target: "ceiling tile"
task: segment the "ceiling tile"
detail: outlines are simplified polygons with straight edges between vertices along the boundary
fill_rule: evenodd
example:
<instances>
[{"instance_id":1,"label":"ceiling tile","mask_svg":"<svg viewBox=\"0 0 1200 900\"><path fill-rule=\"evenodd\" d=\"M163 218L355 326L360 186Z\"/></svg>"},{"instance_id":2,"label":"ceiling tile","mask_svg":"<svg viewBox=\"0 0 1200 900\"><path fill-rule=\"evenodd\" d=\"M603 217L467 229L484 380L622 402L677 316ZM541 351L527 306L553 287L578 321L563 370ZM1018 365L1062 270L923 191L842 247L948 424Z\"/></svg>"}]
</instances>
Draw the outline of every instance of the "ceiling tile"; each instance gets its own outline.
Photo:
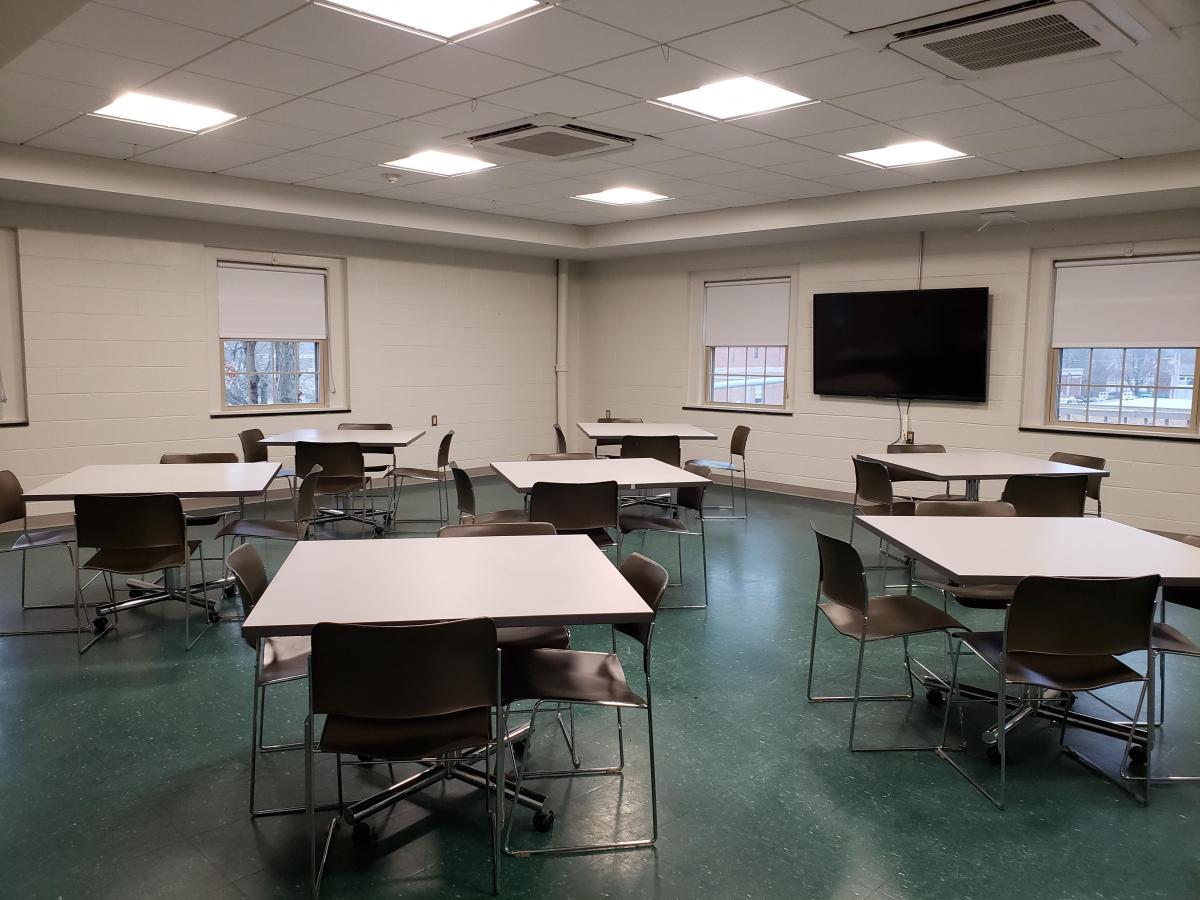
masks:
<instances>
[{"instance_id":1,"label":"ceiling tile","mask_svg":"<svg viewBox=\"0 0 1200 900\"><path fill-rule=\"evenodd\" d=\"M392 117L307 98L299 98L260 113L257 117L265 120L340 135L349 134L386 124Z\"/></svg>"},{"instance_id":2,"label":"ceiling tile","mask_svg":"<svg viewBox=\"0 0 1200 900\"><path fill-rule=\"evenodd\" d=\"M1158 40L1150 41L1134 49L1123 52L1119 58L1121 67L1137 75L1143 75L1183 68L1192 68L1200 57L1200 25L1193 25L1173 29L1170 34Z\"/></svg>"},{"instance_id":3,"label":"ceiling tile","mask_svg":"<svg viewBox=\"0 0 1200 900\"><path fill-rule=\"evenodd\" d=\"M644 168L653 171L685 178L693 178L707 175L741 170L743 167L731 161L700 155L647 164Z\"/></svg>"},{"instance_id":4,"label":"ceiling tile","mask_svg":"<svg viewBox=\"0 0 1200 900\"><path fill-rule=\"evenodd\" d=\"M136 161L209 172L215 172L262 159L276 152L276 148L269 148L233 141L226 141L207 134L185 139L174 144L144 153L136 157Z\"/></svg>"},{"instance_id":5,"label":"ceiling tile","mask_svg":"<svg viewBox=\"0 0 1200 900\"><path fill-rule=\"evenodd\" d=\"M907 170L905 171L870 169L864 166L863 171L851 174L832 176L821 180L825 183L858 191L892 188L926 183L927 179Z\"/></svg>"},{"instance_id":6,"label":"ceiling tile","mask_svg":"<svg viewBox=\"0 0 1200 900\"><path fill-rule=\"evenodd\" d=\"M856 45L847 40L843 30L795 8L787 8L699 34L674 42L674 46L700 57L741 72L754 75L773 69L854 49Z\"/></svg>"},{"instance_id":7,"label":"ceiling tile","mask_svg":"<svg viewBox=\"0 0 1200 900\"><path fill-rule=\"evenodd\" d=\"M291 100L291 95L183 70L176 70L152 82L144 88L146 92L178 100L217 108L240 115L250 115Z\"/></svg>"},{"instance_id":8,"label":"ceiling tile","mask_svg":"<svg viewBox=\"0 0 1200 900\"><path fill-rule=\"evenodd\" d=\"M675 147L653 139L646 139L641 141L632 149L618 151L603 157L621 165L639 166L647 163L679 158L690 154L682 148Z\"/></svg>"},{"instance_id":9,"label":"ceiling tile","mask_svg":"<svg viewBox=\"0 0 1200 900\"><path fill-rule=\"evenodd\" d=\"M1002 104L993 102L969 107L890 121L895 126L918 136L936 141L952 139L961 136L1038 124L1033 119Z\"/></svg>"},{"instance_id":10,"label":"ceiling tile","mask_svg":"<svg viewBox=\"0 0 1200 900\"><path fill-rule=\"evenodd\" d=\"M1143 75L1141 79L1156 89L1166 97L1177 102L1187 101L1200 99L1200 66L1187 68L1175 69Z\"/></svg>"},{"instance_id":11,"label":"ceiling tile","mask_svg":"<svg viewBox=\"0 0 1200 900\"><path fill-rule=\"evenodd\" d=\"M536 189L521 187L513 187L480 193L476 195L479 199L492 200L502 204L518 204L527 205L546 201L554 198L554 196Z\"/></svg>"},{"instance_id":12,"label":"ceiling tile","mask_svg":"<svg viewBox=\"0 0 1200 900\"><path fill-rule=\"evenodd\" d=\"M670 131L693 127L706 119L656 104L643 101L592 115L588 118L594 123L650 135L660 135Z\"/></svg>"},{"instance_id":13,"label":"ceiling tile","mask_svg":"<svg viewBox=\"0 0 1200 900\"><path fill-rule=\"evenodd\" d=\"M1004 74L992 75L973 82L973 86L980 92L996 99L1004 100L1125 79L1129 77L1127 72L1110 59L1087 59L1076 62L1034 66Z\"/></svg>"},{"instance_id":14,"label":"ceiling tile","mask_svg":"<svg viewBox=\"0 0 1200 900\"><path fill-rule=\"evenodd\" d=\"M315 151L301 150L273 156L268 160L269 164L281 168L292 168L321 175L340 174L361 168L362 161L325 155Z\"/></svg>"},{"instance_id":15,"label":"ceiling tile","mask_svg":"<svg viewBox=\"0 0 1200 900\"><path fill-rule=\"evenodd\" d=\"M671 132L665 135L663 139L664 143L699 153L705 153L765 143L769 140L766 136L728 123L713 122L707 124Z\"/></svg>"},{"instance_id":16,"label":"ceiling tile","mask_svg":"<svg viewBox=\"0 0 1200 900\"><path fill-rule=\"evenodd\" d=\"M293 169L282 168L266 163L252 163L245 165L237 166L221 170L221 174L272 182L283 183L295 183L319 176L315 173L308 173ZM363 191L367 191L370 187L363 185Z\"/></svg>"},{"instance_id":17,"label":"ceiling tile","mask_svg":"<svg viewBox=\"0 0 1200 900\"><path fill-rule=\"evenodd\" d=\"M771 197L749 191L725 190L697 196L689 199L693 202L699 203L716 208L730 208L759 205L778 202L779 198Z\"/></svg>"},{"instance_id":18,"label":"ceiling tile","mask_svg":"<svg viewBox=\"0 0 1200 900\"><path fill-rule=\"evenodd\" d=\"M168 71L166 67L41 39L6 65L9 69L54 79L69 73L71 82L109 89L115 94L133 90Z\"/></svg>"},{"instance_id":19,"label":"ceiling tile","mask_svg":"<svg viewBox=\"0 0 1200 900\"><path fill-rule=\"evenodd\" d=\"M501 166L496 168L449 178L425 178L437 182L437 189L451 195L477 194L509 188L543 184L554 179L546 174L525 171L509 166Z\"/></svg>"},{"instance_id":20,"label":"ceiling tile","mask_svg":"<svg viewBox=\"0 0 1200 900\"><path fill-rule=\"evenodd\" d=\"M889 125L873 124L839 131L806 136L802 140L803 144L833 153L846 153L878 148L918 139L914 135Z\"/></svg>"},{"instance_id":21,"label":"ceiling tile","mask_svg":"<svg viewBox=\"0 0 1200 900\"><path fill-rule=\"evenodd\" d=\"M15 143L22 143L59 126L75 118L78 114L72 111L4 99L0 99L0 140Z\"/></svg>"},{"instance_id":22,"label":"ceiling tile","mask_svg":"<svg viewBox=\"0 0 1200 900\"><path fill-rule=\"evenodd\" d=\"M1015 128L960 137L955 139L955 149L976 155L990 155L1012 150L1021 150L1072 142L1072 138L1053 127L1042 123Z\"/></svg>"},{"instance_id":23,"label":"ceiling tile","mask_svg":"<svg viewBox=\"0 0 1200 900\"><path fill-rule=\"evenodd\" d=\"M546 71L468 48L458 44L447 44L379 70L374 74L452 92L467 97L476 98L543 78L547 75Z\"/></svg>"},{"instance_id":24,"label":"ceiling tile","mask_svg":"<svg viewBox=\"0 0 1200 900\"><path fill-rule=\"evenodd\" d=\"M963 85L921 80L865 92L839 98L838 105L871 118L884 121L982 104L988 99Z\"/></svg>"},{"instance_id":25,"label":"ceiling tile","mask_svg":"<svg viewBox=\"0 0 1200 900\"><path fill-rule=\"evenodd\" d=\"M439 41L396 28L385 27L363 18L316 5L308 5L261 29L247 37L247 41L362 71L370 71L442 45Z\"/></svg>"},{"instance_id":26,"label":"ceiling tile","mask_svg":"<svg viewBox=\"0 0 1200 900\"><path fill-rule=\"evenodd\" d=\"M986 158L1018 170L1033 170L1088 163L1114 159L1113 155L1079 141L1070 142L1041 147L997 153L986 153Z\"/></svg>"},{"instance_id":27,"label":"ceiling tile","mask_svg":"<svg viewBox=\"0 0 1200 900\"><path fill-rule=\"evenodd\" d=\"M304 5L304 0L214 0L124 0L104 0L107 5L143 13L162 19L233 37L238 37Z\"/></svg>"},{"instance_id":28,"label":"ceiling tile","mask_svg":"<svg viewBox=\"0 0 1200 900\"><path fill-rule=\"evenodd\" d=\"M1109 82L1008 100L1010 105L1040 120L1050 121L1161 104L1164 100L1157 91L1138 79L1130 78L1125 80Z\"/></svg>"},{"instance_id":29,"label":"ceiling tile","mask_svg":"<svg viewBox=\"0 0 1200 900\"><path fill-rule=\"evenodd\" d=\"M74 135L102 141L123 142L132 147L137 146L140 152L177 142L187 137L187 134L176 131L94 116L85 115L73 119L57 130L63 134Z\"/></svg>"},{"instance_id":30,"label":"ceiling tile","mask_svg":"<svg viewBox=\"0 0 1200 900\"><path fill-rule=\"evenodd\" d=\"M363 131L354 136L360 138L390 145L400 150L408 150L412 151L432 147L440 143L449 132L445 126L429 124L409 119L392 123Z\"/></svg>"},{"instance_id":31,"label":"ceiling tile","mask_svg":"<svg viewBox=\"0 0 1200 900\"><path fill-rule=\"evenodd\" d=\"M590 180L596 181L598 189L613 187L634 187L676 198L688 198L712 192L716 189L710 184L695 180L683 179L663 173L651 172L641 169L631 168L596 174Z\"/></svg>"},{"instance_id":32,"label":"ceiling tile","mask_svg":"<svg viewBox=\"0 0 1200 900\"><path fill-rule=\"evenodd\" d=\"M515 167L527 171L544 173L557 178L573 178L580 177L590 180L592 175L621 167L621 163L617 161L618 154L564 161L532 161L520 164Z\"/></svg>"},{"instance_id":33,"label":"ceiling tile","mask_svg":"<svg viewBox=\"0 0 1200 900\"><path fill-rule=\"evenodd\" d=\"M186 70L295 95L305 94L359 74L355 70L242 41L235 41L186 66Z\"/></svg>"},{"instance_id":34,"label":"ceiling tile","mask_svg":"<svg viewBox=\"0 0 1200 900\"><path fill-rule=\"evenodd\" d=\"M674 199L643 205L614 206L618 221L627 221L713 210L713 206L690 199Z\"/></svg>"},{"instance_id":35,"label":"ceiling tile","mask_svg":"<svg viewBox=\"0 0 1200 900\"><path fill-rule=\"evenodd\" d=\"M817 179L831 176L849 174L861 172L863 167L861 163L836 156L827 156L822 159L814 159L792 164L772 167L777 171L801 179Z\"/></svg>"},{"instance_id":36,"label":"ceiling tile","mask_svg":"<svg viewBox=\"0 0 1200 900\"><path fill-rule=\"evenodd\" d=\"M382 184L386 184L381 173L377 182L368 182L362 179L348 177L344 174L318 177L301 181L302 186L339 191L349 193L364 194L378 189ZM286 173L289 170L278 170Z\"/></svg>"},{"instance_id":37,"label":"ceiling tile","mask_svg":"<svg viewBox=\"0 0 1200 900\"><path fill-rule=\"evenodd\" d=\"M804 199L848 192L849 189L802 179L791 179L785 182L769 186L765 186L759 189L764 195L780 199Z\"/></svg>"},{"instance_id":38,"label":"ceiling tile","mask_svg":"<svg viewBox=\"0 0 1200 900\"><path fill-rule=\"evenodd\" d=\"M363 164L378 164L396 159L403 151L395 146L385 143L353 137L344 137L306 148L310 152L325 156L354 161Z\"/></svg>"},{"instance_id":39,"label":"ceiling tile","mask_svg":"<svg viewBox=\"0 0 1200 900\"><path fill-rule=\"evenodd\" d=\"M30 146L76 153L119 159L125 159L141 149L124 142L96 139L84 136L63 133L61 128L31 141Z\"/></svg>"},{"instance_id":40,"label":"ceiling tile","mask_svg":"<svg viewBox=\"0 0 1200 900\"><path fill-rule=\"evenodd\" d=\"M752 168L733 172L712 174L704 176L701 180L706 183L732 189L743 189L752 191L792 180L784 174L766 169Z\"/></svg>"},{"instance_id":41,"label":"ceiling tile","mask_svg":"<svg viewBox=\"0 0 1200 900\"><path fill-rule=\"evenodd\" d=\"M1117 136L1092 139L1092 143L1112 153L1122 157L1131 157L1188 151L1200 149L1200 123L1194 123L1185 127L1130 133Z\"/></svg>"},{"instance_id":42,"label":"ceiling tile","mask_svg":"<svg viewBox=\"0 0 1200 900\"><path fill-rule=\"evenodd\" d=\"M980 158L964 158L911 167L911 173L933 181L944 181L1013 173L1013 169L992 161Z\"/></svg>"},{"instance_id":43,"label":"ceiling tile","mask_svg":"<svg viewBox=\"0 0 1200 900\"><path fill-rule=\"evenodd\" d=\"M952 9L963 5L961 0L888 0L884 3L862 2L847 2L843 0L808 0L803 3L803 8L850 31L860 31L900 22Z\"/></svg>"},{"instance_id":44,"label":"ceiling tile","mask_svg":"<svg viewBox=\"0 0 1200 900\"><path fill-rule=\"evenodd\" d=\"M1194 101L1185 101L1180 103L1179 105L1194 117L1200 120L1200 100Z\"/></svg>"},{"instance_id":45,"label":"ceiling tile","mask_svg":"<svg viewBox=\"0 0 1200 900\"><path fill-rule=\"evenodd\" d=\"M486 51L519 62L559 73L631 52L652 45L649 40L572 13L560 7L534 15L463 41L466 46Z\"/></svg>"},{"instance_id":46,"label":"ceiling tile","mask_svg":"<svg viewBox=\"0 0 1200 900\"><path fill-rule=\"evenodd\" d=\"M818 99L829 99L917 80L922 77L920 71L893 54L872 52L865 50L855 50L775 70L764 75L765 79L781 87Z\"/></svg>"},{"instance_id":47,"label":"ceiling tile","mask_svg":"<svg viewBox=\"0 0 1200 900\"><path fill-rule=\"evenodd\" d=\"M365 74L314 93L312 98L389 115L399 118L412 116L454 104L462 99L456 95L426 87L409 84L371 74Z\"/></svg>"},{"instance_id":48,"label":"ceiling tile","mask_svg":"<svg viewBox=\"0 0 1200 900\"><path fill-rule=\"evenodd\" d=\"M531 113L553 113L573 117L578 117L628 104L633 97L563 76L554 76L540 81L488 95L488 102L519 109Z\"/></svg>"},{"instance_id":49,"label":"ceiling tile","mask_svg":"<svg viewBox=\"0 0 1200 900\"><path fill-rule=\"evenodd\" d=\"M646 99L652 99L693 89L708 83L736 77L738 73L673 49L665 57L662 48L655 47L617 59L584 68L572 73L574 77Z\"/></svg>"},{"instance_id":50,"label":"ceiling tile","mask_svg":"<svg viewBox=\"0 0 1200 900\"><path fill-rule=\"evenodd\" d=\"M113 93L104 89L16 71L9 69L0 70L0 98L29 103L78 113L92 111L108 104L113 98Z\"/></svg>"},{"instance_id":51,"label":"ceiling tile","mask_svg":"<svg viewBox=\"0 0 1200 900\"><path fill-rule=\"evenodd\" d=\"M371 195L409 202L422 203L437 203L446 199L446 195L430 189L424 183L415 185L397 185L370 192Z\"/></svg>"},{"instance_id":52,"label":"ceiling tile","mask_svg":"<svg viewBox=\"0 0 1200 900\"><path fill-rule=\"evenodd\" d=\"M748 17L778 9L784 5L776 0L739 0L732 2L725 0L570 0L568 8L593 18L645 36L656 42L672 41L683 36L723 26Z\"/></svg>"},{"instance_id":53,"label":"ceiling tile","mask_svg":"<svg viewBox=\"0 0 1200 900\"><path fill-rule=\"evenodd\" d=\"M748 117L738 121L743 127L780 138L799 138L807 135L842 130L853 127L871 124L871 120L856 113L847 111L829 103L817 103L790 109Z\"/></svg>"},{"instance_id":54,"label":"ceiling tile","mask_svg":"<svg viewBox=\"0 0 1200 900\"><path fill-rule=\"evenodd\" d=\"M763 167L778 166L824 156L826 155L823 151L815 150L790 141L778 140L752 146L716 152L712 155L745 165Z\"/></svg>"},{"instance_id":55,"label":"ceiling tile","mask_svg":"<svg viewBox=\"0 0 1200 900\"><path fill-rule=\"evenodd\" d=\"M523 118L526 114L519 110L494 104L484 101L462 103L420 115L420 121L441 126L446 129L446 134L471 131Z\"/></svg>"},{"instance_id":56,"label":"ceiling tile","mask_svg":"<svg viewBox=\"0 0 1200 900\"><path fill-rule=\"evenodd\" d=\"M228 37L96 3L88 3L45 36L50 40L170 67L180 66L226 43Z\"/></svg>"},{"instance_id":57,"label":"ceiling tile","mask_svg":"<svg viewBox=\"0 0 1200 900\"><path fill-rule=\"evenodd\" d=\"M288 150L299 149L329 140L329 135L318 131L280 124L256 118L248 118L220 128L223 137Z\"/></svg>"},{"instance_id":58,"label":"ceiling tile","mask_svg":"<svg viewBox=\"0 0 1200 900\"><path fill-rule=\"evenodd\" d=\"M596 192L603 187L595 182L578 179L558 179L541 182L535 185L536 189L553 196L566 197L573 197L580 194Z\"/></svg>"},{"instance_id":59,"label":"ceiling tile","mask_svg":"<svg viewBox=\"0 0 1200 900\"><path fill-rule=\"evenodd\" d=\"M1197 125L1197 121L1175 104L1161 104L1161 105L1061 120L1055 123L1055 127L1080 139L1095 142L1093 139L1143 132L1185 127Z\"/></svg>"}]
</instances>

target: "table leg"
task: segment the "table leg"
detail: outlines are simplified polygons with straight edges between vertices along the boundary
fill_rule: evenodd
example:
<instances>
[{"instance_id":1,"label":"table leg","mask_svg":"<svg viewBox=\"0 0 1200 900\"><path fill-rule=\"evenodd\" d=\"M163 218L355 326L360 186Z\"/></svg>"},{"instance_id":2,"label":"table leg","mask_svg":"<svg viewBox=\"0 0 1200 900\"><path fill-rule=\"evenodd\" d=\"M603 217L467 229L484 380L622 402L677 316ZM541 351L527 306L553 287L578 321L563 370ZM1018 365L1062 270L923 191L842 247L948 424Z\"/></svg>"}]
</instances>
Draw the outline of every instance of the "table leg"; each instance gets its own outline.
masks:
<instances>
[{"instance_id":1,"label":"table leg","mask_svg":"<svg viewBox=\"0 0 1200 900\"><path fill-rule=\"evenodd\" d=\"M967 479L965 483L966 489L966 496L968 500L973 501L979 500L980 484L980 479Z\"/></svg>"}]
</instances>

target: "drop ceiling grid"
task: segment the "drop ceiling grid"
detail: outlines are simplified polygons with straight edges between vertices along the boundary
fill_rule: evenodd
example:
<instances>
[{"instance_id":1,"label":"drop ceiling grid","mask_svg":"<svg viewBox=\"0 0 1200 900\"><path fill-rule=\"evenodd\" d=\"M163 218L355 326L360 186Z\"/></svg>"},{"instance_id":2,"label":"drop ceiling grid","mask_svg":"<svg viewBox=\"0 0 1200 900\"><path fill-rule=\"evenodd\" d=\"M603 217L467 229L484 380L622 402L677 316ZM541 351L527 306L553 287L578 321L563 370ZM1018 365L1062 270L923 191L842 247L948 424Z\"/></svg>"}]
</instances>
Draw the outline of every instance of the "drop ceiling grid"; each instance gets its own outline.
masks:
<instances>
[{"instance_id":1,"label":"drop ceiling grid","mask_svg":"<svg viewBox=\"0 0 1200 900\"><path fill-rule=\"evenodd\" d=\"M967 85L931 82L907 65L867 53L845 37L875 13L830 0L653 0L564 0L556 8L457 43L445 44L294 0L188 2L184 0L108 0L89 4L0 71L0 140L280 182L579 224L757 204L843 192L1200 148L1199 26L1159 0L1176 39L1158 53L1051 66ZM449 134L541 112L556 112L660 137L622 155L573 162L505 165L508 176L442 178L397 172L395 185L374 164L426 147ZM644 102L672 91L745 73L821 99L821 103L723 124ZM247 118L210 135L186 136L83 116L124 90L157 88L165 95L226 108ZM841 160L836 153L917 138L944 141L978 157L960 164L881 172ZM634 210L590 205L563 192L623 184L670 191L676 200ZM952 0L906 0L894 15L908 17L962 5Z\"/></svg>"}]
</instances>

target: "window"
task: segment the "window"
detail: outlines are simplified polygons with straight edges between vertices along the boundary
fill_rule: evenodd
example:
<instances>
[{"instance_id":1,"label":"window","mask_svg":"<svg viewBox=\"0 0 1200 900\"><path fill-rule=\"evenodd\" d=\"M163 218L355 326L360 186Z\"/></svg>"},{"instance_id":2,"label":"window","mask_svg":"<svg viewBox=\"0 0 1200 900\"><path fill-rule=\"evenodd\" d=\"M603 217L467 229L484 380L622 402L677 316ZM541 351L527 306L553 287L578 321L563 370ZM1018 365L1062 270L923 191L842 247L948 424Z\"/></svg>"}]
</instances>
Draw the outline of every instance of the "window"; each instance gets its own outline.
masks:
<instances>
[{"instance_id":1,"label":"window","mask_svg":"<svg viewBox=\"0 0 1200 900\"><path fill-rule=\"evenodd\" d=\"M703 330L704 342L704 402L713 405L784 408L788 399L788 350L790 330L791 278L776 278L734 281L709 281L704 284Z\"/></svg>"},{"instance_id":2,"label":"window","mask_svg":"<svg viewBox=\"0 0 1200 900\"><path fill-rule=\"evenodd\" d=\"M1200 330L1200 256L1151 256L1056 262L1052 335L1052 385L1049 421L1087 428L1135 430L1149 429L1196 433L1197 425L1195 382Z\"/></svg>"},{"instance_id":3,"label":"window","mask_svg":"<svg viewBox=\"0 0 1200 900\"><path fill-rule=\"evenodd\" d=\"M24 361L16 231L0 228L0 423L9 424L27 422L25 406Z\"/></svg>"}]
</instances>

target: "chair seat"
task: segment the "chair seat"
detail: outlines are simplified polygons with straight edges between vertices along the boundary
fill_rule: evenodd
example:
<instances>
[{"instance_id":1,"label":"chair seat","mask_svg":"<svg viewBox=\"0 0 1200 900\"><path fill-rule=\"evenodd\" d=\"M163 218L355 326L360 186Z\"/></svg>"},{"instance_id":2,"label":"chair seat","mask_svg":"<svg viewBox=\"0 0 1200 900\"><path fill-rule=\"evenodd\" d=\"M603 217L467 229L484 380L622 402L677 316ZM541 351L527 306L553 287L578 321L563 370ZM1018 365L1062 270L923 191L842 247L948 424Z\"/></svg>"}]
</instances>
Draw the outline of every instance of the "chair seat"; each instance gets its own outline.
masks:
<instances>
[{"instance_id":1,"label":"chair seat","mask_svg":"<svg viewBox=\"0 0 1200 900\"><path fill-rule=\"evenodd\" d=\"M868 602L868 618L865 640L871 641L919 634L948 629L961 629L965 627L953 617L932 605L912 595L887 595L870 598ZM849 637L860 639L863 634L863 617L848 607L829 602L818 606L836 630Z\"/></svg>"},{"instance_id":2,"label":"chair seat","mask_svg":"<svg viewBox=\"0 0 1200 900\"><path fill-rule=\"evenodd\" d=\"M1143 676L1116 658L1108 655L1080 656L1018 652L1010 652L1007 656L1006 679L1007 683L1031 685L1048 689L1072 692L1090 690L1117 684L1140 681ZM1003 632L972 632L961 635L962 640L996 671L1000 671L1003 649Z\"/></svg>"},{"instance_id":3,"label":"chair seat","mask_svg":"<svg viewBox=\"0 0 1200 900\"><path fill-rule=\"evenodd\" d=\"M237 519L227 524L217 533L217 537L231 536L253 538L299 541L306 537L308 529L308 522L292 522L281 520L261 520Z\"/></svg>"},{"instance_id":4,"label":"chair seat","mask_svg":"<svg viewBox=\"0 0 1200 900\"><path fill-rule=\"evenodd\" d=\"M916 503L912 500L902 499L895 499L890 507L886 504L872 504L855 506L857 513L861 515L914 515Z\"/></svg>"},{"instance_id":5,"label":"chair seat","mask_svg":"<svg viewBox=\"0 0 1200 900\"><path fill-rule=\"evenodd\" d=\"M416 467L397 467L392 469L388 473L388 477L405 478L415 478L438 481L442 478L439 470Z\"/></svg>"},{"instance_id":6,"label":"chair seat","mask_svg":"<svg viewBox=\"0 0 1200 900\"><path fill-rule=\"evenodd\" d=\"M412 759L435 756L455 750L485 746L490 740L490 711L484 707L447 715L417 719L369 719L336 715L327 716L319 741L319 749L323 752L350 753L384 759Z\"/></svg>"},{"instance_id":7,"label":"chair seat","mask_svg":"<svg viewBox=\"0 0 1200 900\"><path fill-rule=\"evenodd\" d=\"M76 531L74 525L65 525L25 531L16 540L12 546L12 550L24 550L71 543L76 541Z\"/></svg>"},{"instance_id":8,"label":"chair seat","mask_svg":"<svg viewBox=\"0 0 1200 900\"><path fill-rule=\"evenodd\" d=\"M341 494L365 489L370 484L368 479L350 475L336 476L327 476L323 475L319 476L315 490L315 494L328 496Z\"/></svg>"},{"instance_id":9,"label":"chair seat","mask_svg":"<svg viewBox=\"0 0 1200 900\"><path fill-rule=\"evenodd\" d=\"M922 501L965 501L969 499L966 494L954 494L947 492L943 493L919 496L910 496L906 495L900 498L903 502L918 503Z\"/></svg>"},{"instance_id":10,"label":"chair seat","mask_svg":"<svg viewBox=\"0 0 1200 900\"><path fill-rule=\"evenodd\" d=\"M930 587L950 594L957 602L966 607L977 609L1005 609L1012 601L1015 585L991 585L987 584L966 586L957 586L942 582L925 581L921 582Z\"/></svg>"},{"instance_id":11,"label":"chair seat","mask_svg":"<svg viewBox=\"0 0 1200 900\"><path fill-rule=\"evenodd\" d=\"M684 465L695 465L704 467L715 470L730 471L740 471L739 467L727 460L692 459L687 461Z\"/></svg>"},{"instance_id":12,"label":"chair seat","mask_svg":"<svg viewBox=\"0 0 1200 900\"><path fill-rule=\"evenodd\" d=\"M569 649L571 636L569 630L564 626L515 626L497 628L497 646L502 650L559 649Z\"/></svg>"},{"instance_id":13,"label":"chair seat","mask_svg":"<svg viewBox=\"0 0 1200 900\"><path fill-rule=\"evenodd\" d=\"M100 549L81 565L81 569L104 571L128 575L134 575L174 568L183 567L188 560L181 555L178 547L148 547L133 549ZM200 540L187 540L189 553L193 553L202 545Z\"/></svg>"},{"instance_id":14,"label":"chair seat","mask_svg":"<svg viewBox=\"0 0 1200 900\"><path fill-rule=\"evenodd\" d=\"M228 514L227 510L216 513L203 513L197 514L189 513L185 514L185 519L188 527L203 527L219 524Z\"/></svg>"},{"instance_id":15,"label":"chair seat","mask_svg":"<svg viewBox=\"0 0 1200 900\"><path fill-rule=\"evenodd\" d=\"M645 708L645 701L631 689L627 682L618 656L614 654L560 649L535 649L524 653L502 656L502 692L505 704L521 700L539 700L609 704Z\"/></svg>"},{"instance_id":16,"label":"chair seat","mask_svg":"<svg viewBox=\"0 0 1200 900\"><path fill-rule=\"evenodd\" d=\"M529 516L527 510L509 509L478 514L471 520L471 524L488 524L529 522Z\"/></svg>"},{"instance_id":17,"label":"chair seat","mask_svg":"<svg viewBox=\"0 0 1200 900\"><path fill-rule=\"evenodd\" d=\"M1174 627L1163 623L1155 623L1152 628L1151 639L1151 645L1156 652L1171 653L1193 656L1200 656L1200 645Z\"/></svg>"},{"instance_id":18,"label":"chair seat","mask_svg":"<svg viewBox=\"0 0 1200 900\"><path fill-rule=\"evenodd\" d=\"M688 533L688 527L684 522L676 518L664 516L653 516L633 514L621 514L619 521L619 528L625 533L644 530L649 531L679 533Z\"/></svg>"},{"instance_id":19,"label":"chair seat","mask_svg":"<svg viewBox=\"0 0 1200 900\"><path fill-rule=\"evenodd\" d=\"M307 637L275 637L264 640L262 669L257 681L260 686L307 675L309 654L311 650L311 640Z\"/></svg>"},{"instance_id":20,"label":"chair seat","mask_svg":"<svg viewBox=\"0 0 1200 900\"><path fill-rule=\"evenodd\" d=\"M273 478L278 479L283 478L287 479L294 478L296 473L294 468L281 468Z\"/></svg>"},{"instance_id":21,"label":"chair seat","mask_svg":"<svg viewBox=\"0 0 1200 900\"><path fill-rule=\"evenodd\" d=\"M364 467L364 472L369 473L385 473L389 472L391 467L390 464L383 464L381 465L368 465Z\"/></svg>"}]
</instances>

